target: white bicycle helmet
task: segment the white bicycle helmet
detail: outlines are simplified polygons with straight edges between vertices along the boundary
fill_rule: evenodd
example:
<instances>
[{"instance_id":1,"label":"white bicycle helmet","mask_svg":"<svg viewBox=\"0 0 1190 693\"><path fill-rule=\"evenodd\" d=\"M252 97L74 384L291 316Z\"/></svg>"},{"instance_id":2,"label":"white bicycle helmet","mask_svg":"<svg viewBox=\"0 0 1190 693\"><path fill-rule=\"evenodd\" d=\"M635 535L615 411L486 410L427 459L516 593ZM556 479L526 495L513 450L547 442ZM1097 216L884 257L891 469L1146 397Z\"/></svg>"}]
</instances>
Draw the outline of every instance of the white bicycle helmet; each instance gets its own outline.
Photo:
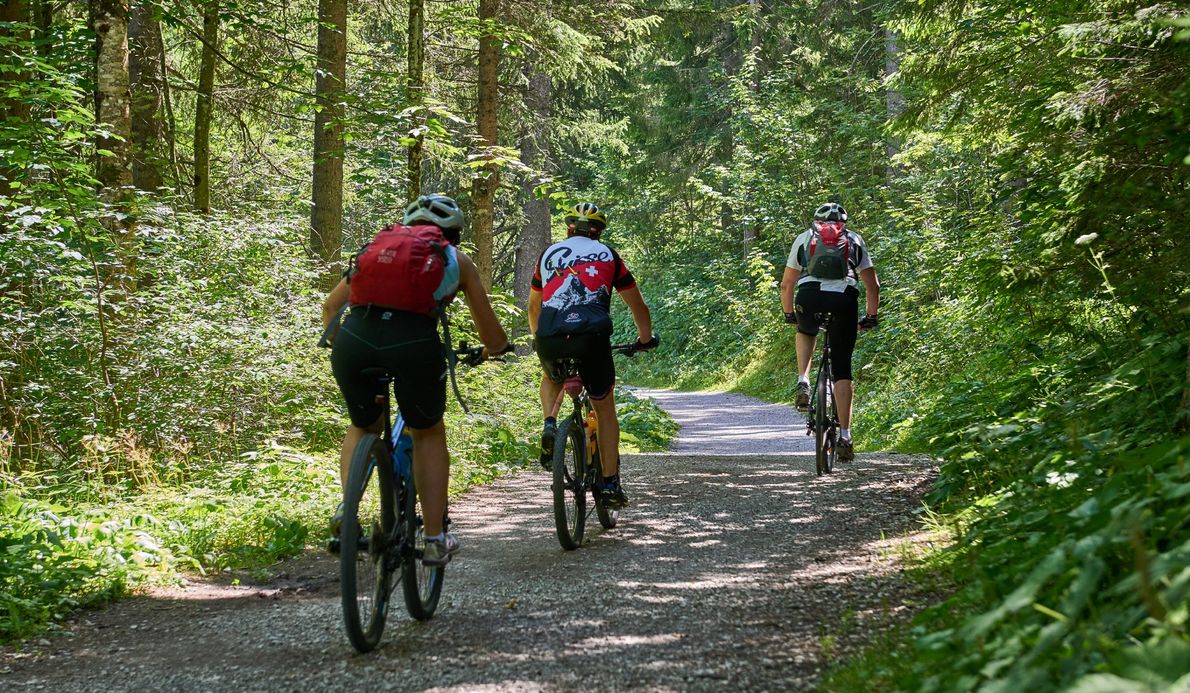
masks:
<instances>
[{"instance_id":1,"label":"white bicycle helmet","mask_svg":"<svg viewBox=\"0 0 1190 693\"><path fill-rule=\"evenodd\" d=\"M403 222L406 226L422 223L435 225L445 230L461 231L463 224L463 213L456 201L449 197L441 194L422 195L410 203L405 210Z\"/></svg>"},{"instance_id":2,"label":"white bicycle helmet","mask_svg":"<svg viewBox=\"0 0 1190 693\"><path fill-rule=\"evenodd\" d=\"M821 221L847 221L848 217L846 210L840 205L834 202L830 202L821 205L815 210L814 219Z\"/></svg>"}]
</instances>

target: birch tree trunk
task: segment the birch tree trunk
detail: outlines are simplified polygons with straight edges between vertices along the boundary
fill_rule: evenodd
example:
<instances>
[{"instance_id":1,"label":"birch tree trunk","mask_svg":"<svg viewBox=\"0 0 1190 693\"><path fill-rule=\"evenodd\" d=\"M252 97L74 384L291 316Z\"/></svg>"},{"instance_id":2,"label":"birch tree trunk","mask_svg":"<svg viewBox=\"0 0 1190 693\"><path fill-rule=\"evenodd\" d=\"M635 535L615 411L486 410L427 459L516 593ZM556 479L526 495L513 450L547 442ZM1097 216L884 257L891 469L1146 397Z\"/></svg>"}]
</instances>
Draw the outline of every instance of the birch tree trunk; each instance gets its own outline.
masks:
<instances>
[{"instance_id":1,"label":"birch tree trunk","mask_svg":"<svg viewBox=\"0 0 1190 693\"><path fill-rule=\"evenodd\" d=\"M134 186L140 190L155 191L162 186L163 180L161 165L164 160L164 130L161 112L164 77L164 49L154 5L144 0L138 0L132 9L129 26L130 57L129 62L129 75L131 87L132 179Z\"/></svg>"},{"instance_id":2,"label":"birch tree trunk","mask_svg":"<svg viewBox=\"0 0 1190 693\"><path fill-rule=\"evenodd\" d=\"M478 95L477 118L478 133L483 147L490 148L497 145L498 113L498 90L499 40L490 33L487 25L495 22L499 9L499 0L479 0L479 18L485 25L484 35L480 39L478 66ZM472 197L474 205L473 226L473 237L477 251L475 261L485 289L491 289L493 270L493 257L494 197L499 184L499 170L495 165L489 164L475 174L472 186Z\"/></svg>"},{"instance_id":3,"label":"birch tree trunk","mask_svg":"<svg viewBox=\"0 0 1190 693\"><path fill-rule=\"evenodd\" d=\"M110 136L101 136L96 143L97 148L111 152L113 156L100 156L97 167L97 180L107 190L119 190L131 185L131 173L128 154L131 131L129 74L128 69L128 31L129 9L127 0L95 0L91 7L91 20L96 39L96 117L99 122L107 125Z\"/></svg>"},{"instance_id":4,"label":"birch tree trunk","mask_svg":"<svg viewBox=\"0 0 1190 693\"><path fill-rule=\"evenodd\" d=\"M118 246L120 266L109 280L126 291L131 289L135 272L135 229L130 217L132 176L129 160L129 141L131 137L130 94L128 68L128 30L129 8L127 0L94 0L89 8L91 25L95 35L96 119L107 126L106 133L96 138L96 148L111 153L97 157L96 177L101 187L101 199L109 205L109 213L102 222Z\"/></svg>"},{"instance_id":5,"label":"birch tree trunk","mask_svg":"<svg viewBox=\"0 0 1190 693\"><path fill-rule=\"evenodd\" d=\"M200 71L195 114L194 140L194 203L197 210L207 214L210 210L210 131L212 115L216 52L219 34L219 0L209 0L203 9L203 44L200 65Z\"/></svg>"},{"instance_id":6,"label":"birch tree trunk","mask_svg":"<svg viewBox=\"0 0 1190 693\"><path fill-rule=\"evenodd\" d=\"M514 296L518 306L525 310L538 255L551 243L549 200L536 197L535 190L541 181L538 175L526 175L522 181L523 211L527 221L519 233L515 253ZM549 141L541 126L549 121L552 90L550 75L534 69L529 78L526 105L530 114L525 131L521 139L521 158L527 167L544 172L550 164Z\"/></svg>"},{"instance_id":7,"label":"birch tree trunk","mask_svg":"<svg viewBox=\"0 0 1190 693\"><path fill-rule=\"evenodd\" d=\"M410 0L408 30L407 77L408 81L407 102L409 107L420 106L424 103L424 72L425 52L424 29L424 0ZM411 120L411 135L415 142L409 147L407 160L408 194L410 200L416 199L421 193L421 178L423 134L419 131L424 118L419 111Z\"/></svg>"},{"instance_id":8,"label":"birch tree trunk","mask_svg":"<svg viewBox=\"0 0 1190 693\"><path fill-rule=\"evenodd\" d=\"M312 182L313 207L311 217L311 247L314 260L322 266L320 287L329 290L339 281L342 237L344 132L343 128L344 110L342 105L345 93L347 10L346 0L320 0L316 86L316 100L318 107L315 118Z\"/></svg>"}]
</instances>

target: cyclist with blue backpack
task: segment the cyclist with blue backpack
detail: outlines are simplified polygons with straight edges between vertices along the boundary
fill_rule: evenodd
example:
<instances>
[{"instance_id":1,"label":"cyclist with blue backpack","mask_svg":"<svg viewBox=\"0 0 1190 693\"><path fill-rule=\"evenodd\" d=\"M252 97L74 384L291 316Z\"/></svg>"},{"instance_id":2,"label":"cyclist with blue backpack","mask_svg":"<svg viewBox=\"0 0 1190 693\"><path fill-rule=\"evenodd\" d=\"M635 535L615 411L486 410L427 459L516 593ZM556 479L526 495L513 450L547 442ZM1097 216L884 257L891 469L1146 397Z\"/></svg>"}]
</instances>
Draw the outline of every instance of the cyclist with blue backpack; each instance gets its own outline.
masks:
<instances>
[{"instance_id":1,"label":"cyclist with blue backpack","mask_svg":"<svg viewBox=\"0 0 1190 693\"><path fill-rule=\"evenodd\" d=\"M459 541L443 528L449 475L449 457L443 419L446 402L447 357L437 327L446 307L461 290L488 357L509 351L509 341L492 308L474 262L458 248L463 221L463 213L453 198L437 194L420 197L407 205L402 224L387 226L351 260L342 280L328 295L322 310L323 324L328 330L346 306L350 308L333 340L331 359L333 374L348 406L351 421L341 451L341 479L344 485L353 453L364 433L384 430L383 405L376 400L376 376L363 374L364 369L382 367L394 376L395 396L414 442L413 466L423 510L425 543L423 564L444 565L459 547ZM331 521L332 533L337 534L342 507Z\"/></svg>"},{"instance_id":2,"label":"cyclist with blue backpack","mask_svg":"<svg viewBox=\"0 0 1190 693\"><path fill-rule=\"evenodd\" d=\"M796 346L798 373L794 404L800 409L808 408L810 401L809 373L815 341L820 329L817 316L828 313L834 316L829 326L834 394L838 407L840 430L837 453L841 461L854 459L854 449L850 430L853 398L852 357L859 329L869 329L877 325L880 285L866 244L860 235L846 227L847 211L837 203L829 202L815 209L813 225L797 237L792 245L781 285L781 300L786 323L797 325ZM866 315L858 320L858 285L861 281L865 288Z\"/></svg>"}]
</instances>

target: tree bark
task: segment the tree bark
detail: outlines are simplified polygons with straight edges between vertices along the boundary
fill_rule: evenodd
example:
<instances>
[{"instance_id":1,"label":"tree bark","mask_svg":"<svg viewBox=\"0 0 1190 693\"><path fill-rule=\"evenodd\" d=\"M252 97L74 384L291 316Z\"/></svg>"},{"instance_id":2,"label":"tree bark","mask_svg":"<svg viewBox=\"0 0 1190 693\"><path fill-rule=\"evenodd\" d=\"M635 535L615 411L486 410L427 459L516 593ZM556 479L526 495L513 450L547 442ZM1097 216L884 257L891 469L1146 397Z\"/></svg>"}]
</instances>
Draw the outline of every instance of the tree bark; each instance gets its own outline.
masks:
<instances>
[{"instance_id":1,"label":"tree bark","mask_svg":"<svg viewBox=\"0 0 1190 693\"><path fill-rule=\"evenodd\" d=\"M408 89L406 99L408 107L421 106L424 102L424 67L425 57L424 22L424 0L410 0L408 31L407 79ZM413 144L409 147L407 161L408 196L411 201L420 195L421 187L422 148L423 136L419 130L424 118L418 110L411 119L410 135L414 138Z\"/></svg>"},{"instance_id":2,"label":"tree bark","mask_svg":"<svg viewBox=\"0 0 1190 693\"><path fill-rule=\"evenodd\" d=\"M194 168L193 179L195 208L202 213L208 213L211 207L210 200L210 133L213 104L216 52L219 35L219 0L208 0L203 9L203 44L200 62L200 70L195 113L194 140Z\"/></svg>"},{"instance_id":3,"label":"tree bark","mask_svg":"<svg viewBox=\"0 0 1190 693\"><path fill-rule=\"evenodd\" d=\"M731 83L739 74L742 63L735 23L725 18L716 29L716 40L724 73L723 92L729 97L733 90ZM734 155L734 110L729 100L722 113L722 121L713 157L715 162L727 172L730 168ZM735 224L735 220L731 202L730 174L726 174L721 183L722 200L720 204L720 217L721 229L725 234L730 233ZM724 10L729 5L734 4L735 0L720 0L720 10Z\"/></svg>"},{"instance_id":4,"label":"tree bark","mask_svg":"<svg viewBox=\"0 0 1190 693\"><path fill-rule=\"evenodd\" d=\"M127 0L94 0L89 9L91 25L96 37L95 62L96 88L95 96L97 121L107 126L106 134L97 137L96 148L111 153L97 157L96 177L101 187L101 198L109 207L110 213L103 220L104 225L118 245L121 269L111 281L126 291L131 290L135 273L135 228L128 215L132 200L131 187L132 181L128 143L131 138L130 94L128 68L128 30L129 8Z\"/></svg>"},{"instance_id":5,"label":"tree bark","mask_svg":"<svg viewBox=\"0 0 1190 693\"><path fill-rule=\"evenodd\" d=\"M1190 432L1190 340L1187 343L1187 362L1186 379L1183 385L1183 393L1181 413L1175 424L1175 430L1179 433L1184 435Z\"/></svg>"},{"instance_id":6,"label":"tree bark","mask_svg":"<svg viewBox=\"0 0 1190 693\"><path fill-rule=\"evenodd\" d=\"M127 0L96 0L92 5L92 27L96 36L96 121L107 125L110 136L100 136L96 143L97 148L111 152L113 156L100 156L97 168L97 180L106 189L120 189L131 185L131 171L129 165L128 146L131 130L128 60L128 30L129 10Z\"/></svg>"},{"instance_id":7,"label":"tree bark","mask_svg":"<svg viewBox=\"0 0 1190 693\"><path fill-rule=\"evenodd\" d=\"M0 91L0 134L5 134L6 129L19 127L29 120L30 109L28 102L19 96L13 97ZM15 23L24 23L29 21L29 9L24 0L5 0L0 6L0 22ZM10 184L21 175L20 170L0 158L0 196L10 196L13 191ZM23 72L0 71L0 83L13 85L28 81L28 75ZM0 28L0 38L15 38L19 41L26 42L30 39L28 29ZM6 62L17 56L4 56ZM5 135L0 140L9 139Z\"/></svg>"},{"instance_id":8,"label":"tree bark","mask_svg":"<svg viewBox=\"0 0 1190 693\"><path fill-rule=\"evenodd\" d=\"M496 21L499 10L499 0L479 0L479 18L485 25L485 31L480 40L478 64L478 95L477 118L478 134L484 147L488 149L497 145L498 116L498 92L499 40L488 31L488 26ZM474 209L472 230L477 252L475 262L485 289L491 290L493 267L494 196L499 184L499 171L497 166L488 163L474 176L472 187L472 197Z\"/></svg>"},{"instance_id":9,"label":"tree bark","mask_svg":"<svg viewBox=\"0 0 1190 693\"><path fill-rule=\"evenodd\" d=\"M313 185L313 207L311 217L311 246L315 261L322 266L320 286L329 290L338 281L342 239L344 130L343 126L344 110L342 105L345 91L347 11L346 0L320 0L316 86L316 104L312 181Z\"/></svg>"},{"instance_id":10,"label":"tree bark","mask_svg":"<svg viewBox=\"0 0 1190 693\"><path fill-rule=\"evenodd\" d=\"M886 81L893 75L899 72L900 56L898 37L896 32L886 28L884 32L885 38L885 58L884 77ZM900 91L885 87L885 100L887 119L891 121L900 115L904 109L904 99ZM888 170L890 179L896 177L897 171L890 161L900 152L900 143L898 139L890 135L885 142L885 151L889 161Z\"/></svg>"},{"instance_id":11,"label":"tree bark","mask_svg":"<svg viewBox=\"0 0 1190 693\"><path fill-rule=\"evenodd\" d=\"M164 130L161 114L164 77L164 49L158 20L155 14L155 6L145 0L138 0L132 9L129 26L130 57L129 62L129 76L131 85L132 173L133 185L140 190L156 191L163 185L162 171Z\"/></svg>"},{"instance_id":12,"label":"tree bark","mask_svg":"<svg viewBox=\"0 0 1190 693\"><path fill-rule=\"evenodd\" d=\"M36 27L37 37L40 41L38 48L39 55L44 58L51 57L53 50L53 45L49 38L52 30L54 13L54 6L51 0L35 0L33 15L33 20Z\"/></svg>"},{"instance_id":13,"label":"tree bark","mask_svg":"<svg viewBox=\"0 0 1190 693\"><path fill-rule=\"evenodd\" d=\"M523 212L527 221L520 231L515 251L514 297L519 307L526 310L532 276L535 271L538 256L550 244L550 208L548 199L538 197L534 191L541 182L540 175L525 175L522 182ZM521 160L528 168L545 171L549 165L549 141L541 126L549 120L552 91L551 79L548 74L534 69L529 77L526 105L529 112L528 124L521 140Z\"/></svg>"}]
</instances>

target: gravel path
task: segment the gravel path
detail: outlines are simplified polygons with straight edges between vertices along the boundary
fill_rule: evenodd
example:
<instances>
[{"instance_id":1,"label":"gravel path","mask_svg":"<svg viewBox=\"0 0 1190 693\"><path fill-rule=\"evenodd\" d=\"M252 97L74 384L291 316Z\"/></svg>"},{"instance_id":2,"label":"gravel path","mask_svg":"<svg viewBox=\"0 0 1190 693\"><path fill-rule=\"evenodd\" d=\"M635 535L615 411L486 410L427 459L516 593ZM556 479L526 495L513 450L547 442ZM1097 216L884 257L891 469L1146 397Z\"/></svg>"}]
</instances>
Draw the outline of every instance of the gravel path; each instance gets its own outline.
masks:
<instances>
[{"instance_id":1,"label":"gravel path","mask_svg":"<svg viewBox=\"0 0 1190 693\"><path fill-rule=\"evenodd\" d=\"M635 394L653 399L682 426L679 436L669 450L675 454L761 454L814 453L814 439L806 435L805 416L792 407L766 403L744 395L714 392L690 392L633 388Z\"/></svg>"},{"instance_id":2,"label":"gravel path","mask_svg":"<svg viewBox=\"0 0 1190 693\"><path fill-rule=\"evenodd\" d=\"M0 690L315 691L337 689L512 691L527 690L813 690L824 668L859 645L881 624L906 618L930 596L900 579L895 562L899 544L916 540L914 512L934 472L927 460L907 455L867 454L830 477L815 478L810 454L770 452L781 440L743 435L759 416L788 421L788 414L728 395L657 394L685 426L677 450L693 443L700 452L624 456L624 476L634 506L622 512L620 528L604 532L591 516L586 546L564 553L553 535L549 483L543 471L527 471L471 492L452 503L452 517L465 548L449 567L440 612L426 624L411 621L397 603L379 650L366 656L355 655L341 633L336 561L315 552L281 566L285 573L252 588L207 582L155 592L80 615L67 634L0 651ZM753 455L706 455L713 438L733 439L731 451ZM711 413L720 435L687 417L684 407L697 419Z\"/></svg>"}]
</instances>

